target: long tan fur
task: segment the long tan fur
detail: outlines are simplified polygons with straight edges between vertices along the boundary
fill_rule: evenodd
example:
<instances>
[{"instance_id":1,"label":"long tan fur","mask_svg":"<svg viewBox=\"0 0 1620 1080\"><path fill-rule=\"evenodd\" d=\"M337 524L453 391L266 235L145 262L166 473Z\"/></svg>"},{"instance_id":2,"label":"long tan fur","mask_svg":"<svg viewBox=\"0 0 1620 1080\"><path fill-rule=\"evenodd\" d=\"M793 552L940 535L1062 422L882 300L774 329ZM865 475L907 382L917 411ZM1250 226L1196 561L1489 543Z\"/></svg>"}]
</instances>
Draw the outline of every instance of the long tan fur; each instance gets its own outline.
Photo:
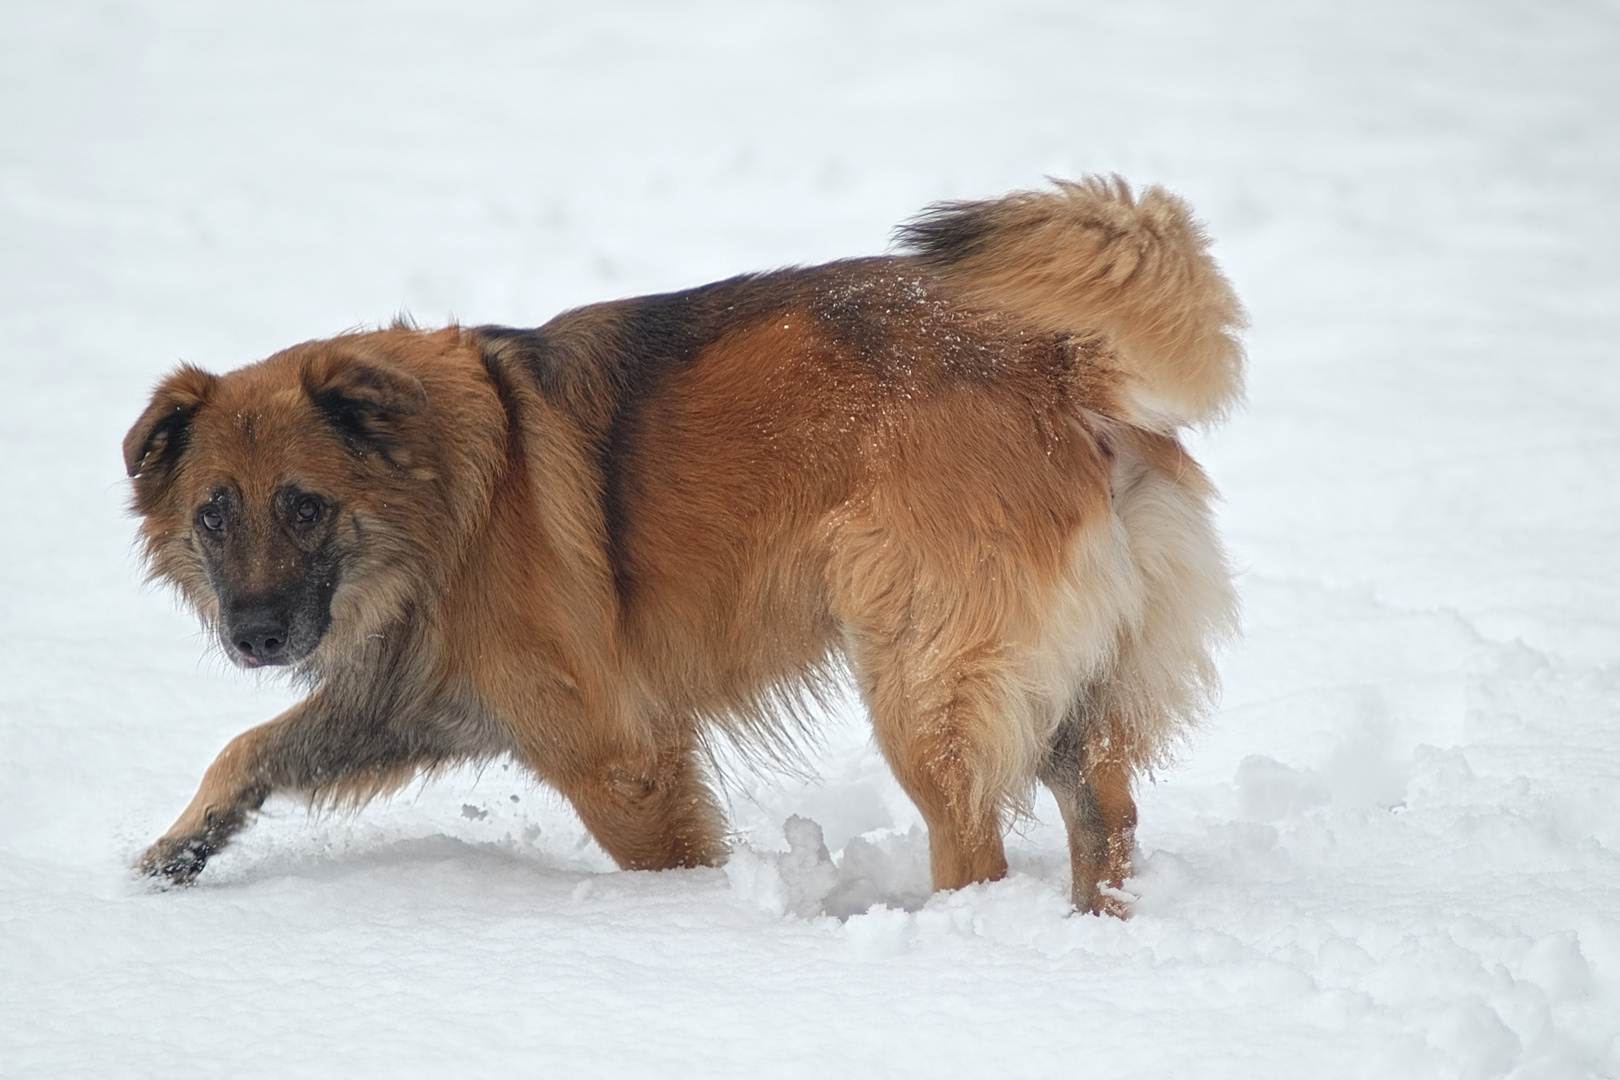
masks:
<instances>
[{"instance_id":1,"label":"long tan fur","mask_svg":"<svg viewBox=\"0 0 1620 1080\"><path fill-rule=\"evenodd\" d=\"M1136 817L1132 777L1160 760L1215 694L1214 648L1235 626L1235 596L1209 513L1214 488L1173 436L1176 425L1214 418L1241 392L1240 310L1181 202L1155 188L1135 197L1119 182L1090 180L994 201L937 208L903 231L912 253L749 277L567 312L539 329L401 327L303 344L223 377L186 367L164 382L124 443L149 563L216 629L226 654L243 666L288 665L315 687L306 701L227 746L177 824L142 857L147 873L189 882L274 790L357 804L452 761L510 755L567 796L606 851L628 868L700 865L724 859L723 820L703 763L703 746L718 733L767 749L793 740L793 703L847 667L870 711L879 747L928 822L935 887L954 888L1005 873L1002 830L1039 779L1055 793L1069 830L1076 906L1120 915Z\"/></svg>"},{"instance_id":2,"label":"long tan fur","mask_svg":"<svg viewBox=\"0 0 1620 1080\"><path fill-rule=\"evenodd\" d=\"M1135 195L1122 180L1093 177L1076 182L1056 182L1056 191L1019 193L989 202L940 204L900 231L903 241L972 303L1011 314L1054 333L1101 332L1111 339L1132 421L1162 430L1218 418L1242 396L1244 356L1236 335L1247 319L1227 280L1207 251L1208 239L1182 200L1154 185Z\"/></svg>"}]
</instances>

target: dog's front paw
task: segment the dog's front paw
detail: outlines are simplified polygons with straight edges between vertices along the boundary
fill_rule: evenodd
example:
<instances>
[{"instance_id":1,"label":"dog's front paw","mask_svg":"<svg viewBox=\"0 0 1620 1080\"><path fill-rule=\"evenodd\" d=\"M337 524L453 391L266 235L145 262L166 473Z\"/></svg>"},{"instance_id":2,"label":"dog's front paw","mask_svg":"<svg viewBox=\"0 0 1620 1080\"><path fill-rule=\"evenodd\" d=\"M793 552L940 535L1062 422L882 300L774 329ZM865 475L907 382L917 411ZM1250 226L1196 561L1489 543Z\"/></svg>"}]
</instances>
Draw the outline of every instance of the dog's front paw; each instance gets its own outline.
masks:
<instances>
[{"instance_id":1,"label":"dog's front paw","mask_svg":"<svg viewBox=\"0 0 1620 1080\"><path fill-rule=\"evenodd\" d=\"M205 837L197 836L164 837L148 848L135 867L144 875L159 879L165 886L182 886L192 884L217 848Z\"/></svg>"}]
</instances>

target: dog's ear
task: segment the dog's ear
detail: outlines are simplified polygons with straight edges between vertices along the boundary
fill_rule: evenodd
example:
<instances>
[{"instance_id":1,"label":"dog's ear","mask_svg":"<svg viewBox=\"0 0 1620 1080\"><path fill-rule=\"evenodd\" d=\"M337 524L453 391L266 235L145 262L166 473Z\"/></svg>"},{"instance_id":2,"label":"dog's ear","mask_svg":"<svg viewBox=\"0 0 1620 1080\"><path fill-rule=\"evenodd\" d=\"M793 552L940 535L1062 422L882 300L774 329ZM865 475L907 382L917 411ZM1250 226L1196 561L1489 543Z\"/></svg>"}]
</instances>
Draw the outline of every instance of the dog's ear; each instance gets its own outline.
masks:
<instances>
[{"instance_id":1,"label":"dog's ear","mask_svg":"<svg viewBox=\"0 0 1620 1080\"><path fill-rule=\"evenodd\" d=\"M192 421L197 411L209 398L217 382L216 377L190 365L183 365L158 386L148 407L127 434L122 447L127 474L132 478L143 478L171 470L182 454L189 439Z\"/></svg>"},{"instance_id":2,"label":"dog's ear","mask_svg":"<svg viewBox=\"0 0 1620 1080\"><path fill-rule=\"evenodd\" d=\"M420 415L428 411L428 396L420 380L409 373L381 363L337 354L320 357L306 372L305 391L331 427L341 436L351 452L362 459L376 452L398 468L409 468L411 456L401 437L401 418Z\"/></svg>"}]
</instances>

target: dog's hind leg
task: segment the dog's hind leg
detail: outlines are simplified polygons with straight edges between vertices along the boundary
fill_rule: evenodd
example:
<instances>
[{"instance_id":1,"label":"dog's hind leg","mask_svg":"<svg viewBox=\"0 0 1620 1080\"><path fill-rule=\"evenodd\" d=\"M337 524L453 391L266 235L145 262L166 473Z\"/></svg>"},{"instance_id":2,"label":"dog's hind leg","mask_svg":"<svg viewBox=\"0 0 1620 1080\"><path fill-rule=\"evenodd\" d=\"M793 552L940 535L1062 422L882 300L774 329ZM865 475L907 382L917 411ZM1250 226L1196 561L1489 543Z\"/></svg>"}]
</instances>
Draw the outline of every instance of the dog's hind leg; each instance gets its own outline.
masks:
<instances>
[{"instance_id":1,"label":"dog's hind leg","mask_svg":"<svg viewBox=\"0 0 1620 1080\"><path fill-rule=\"evenodd\" d=\"M1073 904L1080 911L1128 917L1128 906L1110 890L1119 890L1130 875L1137 813L1131 790L1133 769L1119 747L1111 747L1105 724L1096 722L1081 703L1076 703L1062 721L1038 770L1038 776L1056 798L1067 829L1071 859Z\"/></svg>"},{"instance_id":2,"label":"dog's hind leg","mask_svg":"<svg viewBox=\"0 0 1620 1080\"><path fill-rule=\"evenodd\" d=\"M1044 738L1039 702L1029 676L1037 620L1030 610L1038 594L1022 561L960 535L857 521L852 524L830 572L832 608L842 627L844 652L873 721L875 737L895 777L919 809L928 827L933 889L945 890L1002 878L1007 870L1002 833L1005 812L1018 802L1032 778Z\"/></svg>"},{"instance_id":3,"label":"dog's hind leg","mask_svg":"<svg viewBox=\"0 0 1620 1080\"><path fill-rule=\"evenodd\" d=\"M944 648L926 632L913 628L893 639L886 635L852 635L848 655L872 719L877 740L897 780L917 806L927 824L933 889L944 890L1002 878L1007 869L1002 836L1003 781L997 765L1004 756L1002 733L1009 694L1003 651L993 646Z\"/></svg>"}]
</instances>

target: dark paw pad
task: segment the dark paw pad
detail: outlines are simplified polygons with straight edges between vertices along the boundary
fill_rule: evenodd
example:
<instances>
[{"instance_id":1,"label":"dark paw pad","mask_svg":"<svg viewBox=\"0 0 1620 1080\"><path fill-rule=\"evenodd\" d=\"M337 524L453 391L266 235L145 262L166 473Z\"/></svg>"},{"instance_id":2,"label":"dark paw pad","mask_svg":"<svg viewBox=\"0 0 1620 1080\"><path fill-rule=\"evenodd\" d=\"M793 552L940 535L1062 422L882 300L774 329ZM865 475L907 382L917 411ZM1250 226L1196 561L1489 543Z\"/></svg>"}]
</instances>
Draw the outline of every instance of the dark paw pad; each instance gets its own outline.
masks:
<instances>
[{"instance_id":1,"label":"dark paw pad","mask_svg":"<svg viewBox=\"0 0 1620 1080\"><path fill-rule=\"evenodd\" d=\"M160 879L167 885L190 885L204 868L215 849L207 840L200 838L180 838L182 839L160 841L149 848L142 858L138 867L145 875Z\"/></svg>"}]
</instances>

